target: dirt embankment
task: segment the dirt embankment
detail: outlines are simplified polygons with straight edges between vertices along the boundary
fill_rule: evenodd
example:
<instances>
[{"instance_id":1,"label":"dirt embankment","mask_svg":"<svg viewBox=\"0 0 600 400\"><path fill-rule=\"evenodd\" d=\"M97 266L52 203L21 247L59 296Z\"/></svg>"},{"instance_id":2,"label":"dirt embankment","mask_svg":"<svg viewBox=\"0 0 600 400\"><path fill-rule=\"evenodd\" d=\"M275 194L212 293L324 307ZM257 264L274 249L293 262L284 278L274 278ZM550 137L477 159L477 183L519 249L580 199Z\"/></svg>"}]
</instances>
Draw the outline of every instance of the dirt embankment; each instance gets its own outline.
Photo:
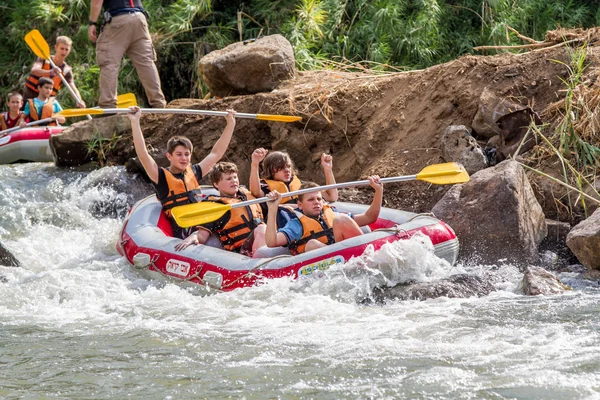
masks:
<instances>
[{"instance_id":1,"label":"dirt embankment","mask_svg":"<svg viewBox=\"0 0 600 400\"><path fill-rule=\"evenodd\" d=\"M241 182L247 182L251 153L257 147L289 151L302 179L324 183L319 161L321 152L330 152L334 157L334 171L338 182L358 180L370 174L384 176L413 175L428 165L443 162L438 142L447 125L472 125L481 93L487 88L497 95L521 104L528 104L540 115L552 103L565 97L563 80L569 76L569 47L561 46L517 55L469 56L423 70L391 74L386 76L328 71L305 72L270 93L211 100L182 99L171 102L168 107L221 110L233 108L240 112L301 115L304 121L291 124L239 119L226 159L239 164ZM196 144L194 154L196 162L209 151L225 124L223 118L157 114L144 116L142 121L144 133L157 155L163 153L166 140L173 135L186 135ZM426 213L443 195L448 187L431 185L422 181L386 185L385 206ZM588 50L586 76L591 85L595 85L600 57L600 47L589 46ZM548 217L555 217L558 212L553 199L545 201L546 192L534 183ZM365 200L369 193L350 189L341 196L347 200ZM120 152L120 163L134 155L132 144L128 142ZM558 170L560 166L548 162L549 168ZM554 121L543 120L551 125Z\"/></svg>"}]
</instances>

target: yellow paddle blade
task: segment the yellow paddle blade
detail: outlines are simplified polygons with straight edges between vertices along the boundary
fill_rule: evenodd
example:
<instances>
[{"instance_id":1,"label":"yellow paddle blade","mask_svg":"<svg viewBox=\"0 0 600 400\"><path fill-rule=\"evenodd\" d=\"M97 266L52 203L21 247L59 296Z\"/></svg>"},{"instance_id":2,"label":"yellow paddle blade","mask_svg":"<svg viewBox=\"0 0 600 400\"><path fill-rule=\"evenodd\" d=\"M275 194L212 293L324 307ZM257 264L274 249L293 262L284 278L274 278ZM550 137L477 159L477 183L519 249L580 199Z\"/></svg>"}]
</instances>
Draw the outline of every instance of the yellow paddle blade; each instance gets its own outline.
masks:
<instances>
[{"instance_id":1,"label":"yellow paddle blade","mask_svg":"<svg viewBox=\"0 0 600 400\"><path fill-rule=\"evenodd\" d=\"M137 105L137 101L136 96L132 93L124 93L126 94L118 95L117 98L117 102L116 104L117 108L128 108Z\"/></svg>"},{"instance_id":2,"label":"yellow paddle blade","mask_svg":"<svg viewBox=\"0 0 600 400\"><path fill-rule=\"evenodd\" d=\"M36 55L37 56L46 60L50 59L50 49L48 44L40 32L36 28L25 35L24 39L27 44Z\"/></svg>"},{"instance_id":3,"label":"yellow paddle blade","mask_svg":"<svg viewBox=\"0 0 600 400\"><path fill-rule=\"evenodd\" d=\"M77 109L66 109L61 111L56 114L56 116L69 117L76 117L88 115L99 115L104 114L104 110L103 109L95 108L79 108Z\"/></svg>"},{"instance_id":4,"label":"yellow paddle blade","mask_svg":"<svg viewBox=\"0 0 600 400\"><path fill-rule=\"evenodd\" d=\"M172 208L172 214L177 224L181 227L185 228L204 224L215 221L225 214L227 211L231 210L231 205L212 202L200 202L176 207Z\"/></svg>"},{"instance_id":5,"label":"yellow paddle blade","mask_svg":"<svg viewBox=\"0 0 600 400\"><path fill-rule=\"evenodd\" d=\"M302 117L297 116L281 115L258 114L257 114L256 115L256 119L259 120L266 120L282 122L292 122L301 121Z\"/></svg>"},{"instance_id":6,"label":"yellow paddle blade","mask_svg":"<svg viewBox=\"0 0 600 400\"><path fill-rule=\"evenodd\" d=\"M417 174L416 179L436 184L455 184L468 182L470 178L468 174L462 165L454 162L449 162L451 163L436 164L426 167Z\"/></svg>"}]
</instances>

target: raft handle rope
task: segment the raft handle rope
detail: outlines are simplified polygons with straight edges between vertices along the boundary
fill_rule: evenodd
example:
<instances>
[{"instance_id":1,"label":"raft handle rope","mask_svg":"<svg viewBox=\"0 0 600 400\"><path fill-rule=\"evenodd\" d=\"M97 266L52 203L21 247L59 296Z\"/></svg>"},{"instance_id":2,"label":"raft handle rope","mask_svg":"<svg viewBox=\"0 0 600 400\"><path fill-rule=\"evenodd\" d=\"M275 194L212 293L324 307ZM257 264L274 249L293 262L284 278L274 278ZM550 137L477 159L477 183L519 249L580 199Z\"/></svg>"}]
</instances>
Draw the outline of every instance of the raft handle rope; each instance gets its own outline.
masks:
<instances>
[{"instance_id":1,"label":"raft handle rope","mask_svg":"<svg viewBox=\"0 0 600 400\"><path fill-rule=\"evenodd\" d=\"M428 213L420 213L413 216L405 222L409 222L417 218L422 217L431 217L436 218L434 214L430 212L426 212Z\"/></svg>"},{"instance_id":2,"label":"raft handle rope","mask_svg":"<svg viewBox=\"0 0 600 400\"><path fill-rule=\"evenodd\" d=\"M221 286L222 289L225 289L231 286L241 280L247 278L251 278L249 277L255 276L254 271L258 270L258 269L263 267L269 263L274 260L283 258L292 257L292 255L288 255L284 254L273 257L267 259L251 268L247 273L241 276L226 284Z\"/></svg>"}]
</instances>

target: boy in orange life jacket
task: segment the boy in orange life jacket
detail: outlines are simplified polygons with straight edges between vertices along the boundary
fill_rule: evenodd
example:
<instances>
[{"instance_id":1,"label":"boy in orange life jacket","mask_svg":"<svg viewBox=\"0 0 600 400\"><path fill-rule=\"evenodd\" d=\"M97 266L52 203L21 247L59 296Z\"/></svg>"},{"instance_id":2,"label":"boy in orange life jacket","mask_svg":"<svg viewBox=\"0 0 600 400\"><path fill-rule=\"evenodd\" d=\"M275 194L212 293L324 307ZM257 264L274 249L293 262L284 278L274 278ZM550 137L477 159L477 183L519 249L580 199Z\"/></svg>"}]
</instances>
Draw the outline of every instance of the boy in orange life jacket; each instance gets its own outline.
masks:
<instances>
[{"instance_id":1,"label":"boy in orange life jacket","mask_svg":"<svg viewBox=\"0 0 600 400\"><path fill-rule=\"evenodd\" d=\"M363 234L360 227L373 223L377 220L381 207L383 195L383 186L380 182L379 176L369 176L370 185L375 191L371 205L364 213L356 215L349 215L338 213L325 203L320 191L304 194L298 196L298 218L292 219L282 228L277 230L275 219L278 207L282 199L281 194L276 191L271 192L268 196L272 201L268 202L268 214L265 238L268 247L275 247L287 245L293 255L299 254ZM306 183L303 188L318 186L313 183Z\"/></svg>"},{"instance_id":2,"label":"boy in orange life jacket","mask_svg":"<svg viewBox=\"0 0 600 400\"><path fill-rule=\"evenodd\" d=\"M25 88L23 93L24 101L38 96L38 82L41 77L49 78L53 83L53 89L51 96L56 96L59 90L64 86L59 74L61 73L76 94L80 100L81 96L74 82L72 69L65 61L71 50L72 46L72 40L66 36L60 36L56 38L55 53L51 58L57 68L52 68L50 62L41 58L37 58L32 66L30 74L25 83ZM85 108L85 102L77 103L77 107Z\"/></svg>"},{"instance_id":3,"label":"boy in orange life jacket","mask_svg":"<svg viewBox=\"0 0 600 400\"><path fill-rule=\"evenodd\" d=\"M173 229L174 236L183 239L192 232L188 229L183 229L177 225L171 216L171 209L176 206L199 202L202 198L199 187L199 182L223 156L229 145L236 123L234 110L228 110L226 118L227 124L220 137L214 145L211 151L203 160L196 164L191 164L191 156L193 149L191 141L187 138L180 136L171 137L167 143L167 157L170 163L167 169L159 167L155 161L148 152L140 125L141 111L139 107L131 107L128 116L131 121L133 140L136 153L146 173L153 184L158 198L171 222Z\"/></svg>"},{"instance_id":4,"label":"boy in orange life jacket","mask_svg":"<svg viewBox=\"0 0 600 400\"><path fill-rule=\"evenodd\" d=\"M22 119L24 120L25 116L21 110L23 103L22 95L16 92L12 92L8 94L6 103L8 108L8 111L2 114L0 118L0 131L12 128L19 125Z\"/></svg>"},{"instance_id":5,"label":"boy in orange life jacket","mask_svg":"<svg viewBox=\"0 0 600 400\"><path fill-rule=\"evenodd\" d=\"M53 83L49 78L41 77L38 82L38 89L39 93L37 98L27 100L23 113L31 121L35 121L52 117L63 109L51 94L53 89ZM66 119L62 116L55 119L61 124L65 123ZM55 121L47 123L41 124L38 126L56 125ZM23 127L26 124L24 119L22 119L19 126Z\"/></svg>"},{"instance_id":6,"label":"boy in orange life jacket","mask_svg":"<svg viewBox=\"0 0 600 400\"><path fill-rule=\"evenodd\" d=\"M260 206L256 204L250 206L231 209L216 221L199 226L198 231L176 246L178 250L193 244L205 244L212 233L218 236L224 249L235 252L240 252L251 257L255 250L265 245L265 227ZM214 187L219 190L219 196L209 196L204 200L228 204L233 204L254 199L250 192L239 185L238 170L235 164L227 162L220 162L213 167L208 176Z\"/></svg>"}]
</instances>

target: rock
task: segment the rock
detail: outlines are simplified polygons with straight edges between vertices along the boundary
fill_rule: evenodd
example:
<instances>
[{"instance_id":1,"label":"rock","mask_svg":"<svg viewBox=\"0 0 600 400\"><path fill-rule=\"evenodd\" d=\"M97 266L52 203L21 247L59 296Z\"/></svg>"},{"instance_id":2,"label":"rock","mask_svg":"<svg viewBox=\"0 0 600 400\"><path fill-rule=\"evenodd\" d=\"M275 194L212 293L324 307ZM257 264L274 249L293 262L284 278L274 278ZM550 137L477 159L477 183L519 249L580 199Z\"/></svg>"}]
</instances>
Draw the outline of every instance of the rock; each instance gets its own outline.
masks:
<instances>
[{"instance_id":1,"label":"rock","mask_svg":"<svg viewBox=\"0 0 600 400\"><path fill-rule=\"evenodd\" d=\"M477 135L488 139L494 136L502 134L502 130L498 127L497 122L501 117L512 112L526 108L525 106L518 104L498 96L486 87L483 91L480 97L476 114L471 125Z\"/></svg>"},{"instance_id":2,"label":"rock","mask_svg":"<svg viewBox=\"0 0 600 400\"><path fill-rule=\"evenodd\" d=\"M564 284L552 273L542 268L533 266L529 266L525 271L521 285L522 292L526 295L536 296L537 295L549 295L560 294L572 288Z\"/></svg>"},{"instance_id":3,"label":"rock","mask_svg":"<svg viewBox=\"0 0 600 400\"><path fill-rule=\"evenodd\" d=\"M131 131L131 126L128 117L125 115L120 114L101 118L95 118L91 120L78 122L64 129L60 134L52 135L50 139L50 146L53 153L56 165L66 167L81 165L98 159L104 157L103 153L108 152L124 134Z\"/></svg>"},{"instance_id":4,"label":"rock","mask_svg":"<svg viewBox=\"0 0 600 400\"><path fill-rule=\"evenodd\" d=\"M253 42L246 44L240 42L232 44L220 50L213 51L200 59L199 64L199 70L208 86L212 95L222 97L263 92L268 92L276 88L279 82L294 77L295 73L295 61L293 49L289 41L279 34L259 38Z\"/></svg>"},{"instance_id":5,"label":"rock","mask_svg":"<svg viewBox=\"0 0 600 400\"><path fill-rule=\"evenodd\" d=\"M500 162L510 157L522 154L532 149L537 143L537 136L531 133L526 137L532 119L537 126L542 124L540 117L529 107L508 113L500 117L496 122L501 132L499 136L499 143L497 147L497 154L496 161Z\"/></svg>"},{"instance_id":6,"label":"rock","mask_svg":"<svg viewBox=\"0 0 600 400\"><path fill-rule=\"evenodd\" d=\"M472 174L487 167L487 159L483 150L471 135L471 129L463 125L451 125L446 128L443 134L441 142L442 157L448 162L456 162L461 163L469 174Z\"/></svg>"},{"instance_id":7,"label":"rock","mask_svg":"<svg viewBox=\"0 0 600 400\"><path fill-rule=\"evenodd\" d=\"M539 248L540 252L550 252L555 255L555 259L549 264L542 264L547 268L554 270L562 268L572 262L577 262L576 258L569 248L567 247L566 240L568 234L571 229L571 225L566 222L562 222L550 219L546 219L546 223L548 230L548 234L541 243ZM549 256L545 258L549 261Z\"/></svg>"},{"instance_id":8,"label":"rock","mask_svg":"<svg viewBox=\"0 0 600 400\"><path fill-rule=\"evenodd\" d=\"M0 243L0 265L5 266L15 267L19 267L20 265L19 261L15 258L13 254Z\"/></svg>"},{"instance_id":9,"label":"rock","mask_svg":"<svg viewBox=\"0 0 600 400\"><path fill-rule=\"evenodd\" d=\"M569 233L566 240L567 245L575 255L581 264L590 269L600 269L600 209L597 209L590 217L584 220L574 227Z\"/></svg>"},{"instance_id":10,"label":"rock","mask_svg":"<svg viewBox=\"0 0 600 400\"><path fill-rule=\"evenodd\" d=\"M538 246L547 233L546 222L541 208L536 199L522 167L514 161L504 161L496 166L478 172L472 176L470 182L453 186L433 208L432 212L455 230L460 242L462 259L476 258L478 262L493 264L503 260L516 263L537 263L539 259Z\"/></svg>"},{"instance_id":11,"label":"rock","mask_svg":"<svg viewBox=\"0 0 600 400\"><path fill-rule=\"evenodd\" d=\"M460 298L464 298L476 296L479 297L487 295L495 290L492 283L478 276L465 274L457 274L443 280L432 282L406 284L402 284L389 288L378 288L373 291L374 300L378 302L383 302L386 300L422 300L439 297Z\"/></svg>"}]
</instances>

